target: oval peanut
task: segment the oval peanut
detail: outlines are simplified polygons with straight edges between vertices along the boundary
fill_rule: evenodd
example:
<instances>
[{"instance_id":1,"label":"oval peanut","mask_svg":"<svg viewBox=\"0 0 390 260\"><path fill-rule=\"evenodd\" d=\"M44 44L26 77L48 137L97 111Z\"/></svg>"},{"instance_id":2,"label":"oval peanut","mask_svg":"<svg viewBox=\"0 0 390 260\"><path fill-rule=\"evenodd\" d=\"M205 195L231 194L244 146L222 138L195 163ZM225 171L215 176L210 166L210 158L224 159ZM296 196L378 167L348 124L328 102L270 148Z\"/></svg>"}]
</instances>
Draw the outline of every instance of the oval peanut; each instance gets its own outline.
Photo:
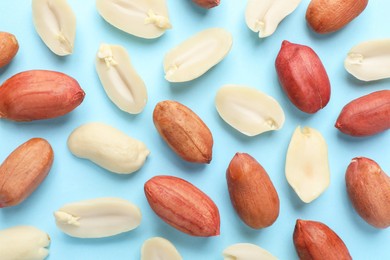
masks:
<instances>
[{"instance_id":1,"label":"oval peanut","mask_svg":"<svg viewBox=\"0 0 390 260\"><path fill-rule=\"evenodd\" d=\"M99 238L112 236L132 230L136 228L141 224L142 216L139 207L129 201L120 198L112 197L105 197L103 198L90 199L66 204L56 211L55 210L54 215L57 227L69 236L81 238Z\"/></svg>"},{"instance_id":2,"label":"oval peanut","mask_svg":"<svg viewBox=\"0 0 390 260\"><path fill-rule=\"evenodd\" d=\"M291 43L287 41L283 41L282 45L275 62L276 71L281 85L284 91L292 103L300 110L307 113L314 113L323 108L327 105L330 99L331 90L330 83L327 73L319 57L310 47L303 45Z\"/></svg>"},{"instance_id":3,"label":"oval peanut","mask_svg":"<svg viewBox=\"0 0 390 260\"><path fill-rule=\"evenodd\" d=\"M223 60L225 56L229 53L232 46L233 41L231 33L222 28L209 28L194 35L178 45L165 54L163 63L165 74L165 78L170 82L186 82L197 78L203 75L213 67Z\"/></svg>"},{"instance_id":4,"label":"oval peanut","mask_svg":"<svg viewBox=\"0 0 390 260\"><path fill-rule=\"evenodd\" d=\"M248 260L252 259L271 260L279 260L269 252L266 250L254 244L248 243L238 243L229 246L223 250L222 254L224 258L224 260Z\"/></svg>"},{"instance_id":5,"label":"oval peanut","mask_svg":"<svg viewBox=\"0 0 390 260\"><path fill-rule=\"evenodd\" d=\"M354 208L359 215L369 224L377 228L386 228L390 226L390 178L375 161L364 157L357 157L352 160L347 169L345 177L347 192Z\"/></svg>"},{"instance_id":6,"label":"oval peanut","mask_svg":"<svg viewBox=\"0 0 390 260\"><path fill-rule=\"evenodd\" d=\"M330 184L330 171L328 155L328 149L326 141L320 132L314 128L297 126L293 134L287 151L285 169L285 175L288 182L301 200L306 203L310 203L317 198L327 189Z\"/></svg>"},{"instance_id":7,"label":"oval peanut","mask_svg":"<svg viewBox=\"0 0 390 260\"><path fill-rule=\"evenodd\" d=\"M323 223L316 221L304 220L298 219L296 222L293 234L293 240L296 251L298 255L300 260L327 259L348 260L352 260L351 256L348 249L343 241L333 230Z\"/></svg>"},{"instance_id":8,"label":"oval peanut","mask_svg":"<svg viewBox=\"0 0 390 260\"><path fill-rule=\"evenodd\" d=\"M222 119L238 131L248 136L254 136L268 131L279 130L283 126L285 119L284 111L278 102L272 97L254 88L240 85L225 85L218 90L215 99L215 105L218 112Z\"/></svg>"},{"instance_id":9,"label":"oval peanut","mask_svg":"<svg viewBox=\"0 0 390 260\"><path fill-rule=\"evenodd\" d=\"M336 121L335 126L337 128L342 132L349 135L359 137L369 136L377 134L390 128L390 90L382 90L363 96L352 101L345 106L342 110Z\"/></svg>"},{"instance_id":10,"label":"oval peanut","mask_svg":"<svg viewBox=\"0 0 390 260\"><path fill-rule=\"evenodd\" d=\"M195 163L209 163L212 159L212 154L213 138L209 129L206 125L192 110L178 102L174 101L162 101L156 105L153 114L154 125L161 136L176 154L184 160Z\"/></svg>"},{"instance_id":11,"label":"oval peanut","mask_svg":"<svg viewBox=\"0 0 390 260\"><path fill-rule=\"evenodd\" d=\"M149 1L141 0L96 0L96 8L98 12L106 22L119 29L135 36L147 39L153 39L161 36L168 29L172 28L172 26L169 19L168 8L165 0L147 0Z\"/></svg>"},{"instance_id":12,"label":"oval peanut","mask_svg":"<svg viewBox=\"0 0 390 260\"><path fill-rule=\"evenodd\" d=\"M192 0L194 3L203 8L208 9L218 6L220 4L220 0Z\"/></svg>"},{"instance_id":13,"label":"oval peanut","mask_svg":"<svg viewBox=\"0 0 390 260\"><path fill-rule=\"evenodd\" d=\"M123 132L106 124L95 122L82 125L74 130L69 137L67 143L70 150L75 156L88 159L101 167L118 174L130 174L140 169L143 165L147 157L150 153L145 144L127 135Z\"/></svg>"},{"instance_id":14,"label":"oval peanut","mask_svg":"<svg viewBox=\"0 0 390 260\"><path fill-rule=\"evenodd\" d=\"M365 41L358 44L351 48L346 57L344 61L344 66L347 71L352 75L358 79L364 81L368 81L379 80L383 79L390 78L390 70L388 69L390 66L390 38L384 38L386 39L381 39Z\"/></svg>"},{"instance_id":15,"label":"oval peanut","mask_svg":"<svg viewBox=\"0 0 390 260\"><path fill-rule=\"evenodd\" d=\"M331 33L337 31L345 26L362 13L368 4L368 0L312 0L309 5L306 12L306 19L309 26L316 32L322 34Z\"/></svg>"},{"instance_id":16,"label":"oval peanut","mask_svg":"<svg viewBox=\"0 0 390 260\"><path fill-rule=\"evenodd\" d=\"M250 155L245 153L236 153L236 154L231 161L226 172L226 176L230 198L233 206L243 222L252 228L259 229L270 226L275 222L279 215L279 210L280 204L277 192L272 182L264 168Z\"/></svg>"},{"instance_id":17,"label":"oval peanut","mask_svg":"<svg viewBox=\"0 0 390 260\"><path fill-rule=\"evenodd\" d=\"M1 230L0 231L0 258L4 260L29 259L30 260L44 260L49 254L50 237L47 233L33 226L15 226Z\"/></svg>"},{"instance_id":18,"label":"oval peanut","mask_svg":"<svg viewBox=\"0 0 390 260\"><path fill-rule=\"evenodd\" d=\"M157 215L164 221L175 228L187 234L194 236L198 236L205 237L220 235L220 217L218 209L214 202L208 196L195 186L183 179L172 176L164 176L160 175L152 178L145 183L144 188L146 197L150 206Z\"/></svg>"},{"instance_id":19,"label":"oval peanut","mask_svg":"<svg viewBox=\"0 0 390 260\"><path fill-rule=\"evenodd\" d=\"M38 34L47 47L54 53L60 56L64 56L72 54L73 50L76 33L76 17L71 7L66 0L32 0L32 14L34 26Z\"/></svg>"},{"instance_id":20,"label":"oval peanut","mask_svg":"<svg viewBox=\"0 0 390 260\"><path fill-rule=\"evenodd\" d=\"M143 110L147 102L147 90L144 82L133 67L129 56L125 48L119 45L101 44L96 57L96 70L100 80L107 95L114 104L120 109L131 114L138 114Z\"/></svg>"},{"instance_id":21,"label":"oval peanut","mask_svg":"<svg viewBox=\"0 0 390 260\"><path fill-rule=\"evenodd\" d=\"M0 118L16 121L29 121L55 118L69 113L82 103L85 93L76 80L66 74L54 71L42 70L32 70L19 73L6 80L0 88Z\"/></svg>"},{"instance_id":22,"label":"oval peanut","mask_svg":"<svg viewBox=\"0 0 390 260\"><path fill-rule=\"evenodd\" d=\"M0 32L0 68L1 68L9 64L13 58L14 58L17 53L19 49L19 45L17 40L15 36L14 35L7 32Z\"/></svg>"},{"instance_id":23,"label":"oval peanut","mask_svg":"<svg viewBox=\"0 0 390 260\"><path fill-rule=\"evenodd\" d=\"M290 14L297 8L301 1L302 0L288 0L290 1L280 0L267 1L261 0L248 0L247 3L245 13L245 20L248 27L254 32L258 33L259 38L264 38L269 36L273 34L276 30L279 24L286 17Z\"/></svg>"},{"instance_id":24,"label":"oval peanut","mask_svg":"<svg viewBox=\"0 0 390 260\"><path fill-rule=\"evenodd\" d=\"M164 238L160 237L154 237L147 239L143 244L141 250L141 260L180 260L184 259L182 257L173 244L168 240Z\"/></svg>"},{"instance_id":25,"label":"oval peanut","mask_svg":"<svg viewBox=\"0 0 390 260\"><path fill-rule=\"evenodd\" d=\"M36 189L49 173L54 159L54 154L51 146L45 139L39 138L33 138L22 144L11 153L0 166L0 208L18 205L22 202Z\"/></svg>"}]
</instances>

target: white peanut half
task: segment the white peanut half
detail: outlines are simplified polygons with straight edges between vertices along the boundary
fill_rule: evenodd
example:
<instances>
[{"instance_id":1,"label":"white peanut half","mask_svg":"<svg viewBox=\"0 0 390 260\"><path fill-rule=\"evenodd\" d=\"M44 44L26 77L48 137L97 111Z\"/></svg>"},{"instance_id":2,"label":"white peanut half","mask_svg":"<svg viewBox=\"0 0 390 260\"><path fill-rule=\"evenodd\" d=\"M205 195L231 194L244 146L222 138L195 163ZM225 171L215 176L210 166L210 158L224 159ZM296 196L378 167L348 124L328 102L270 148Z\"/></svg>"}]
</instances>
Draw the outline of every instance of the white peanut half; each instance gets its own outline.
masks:
<instances>
[{"instance_id":1,"label":"white peanut half","mask_svg":"<svg viewBox=\"0 0 390 260\"><path fill-rule=\"evenodd\" d=\"M224 29L220 28L211 28L202 31L189 38L172 49L165 55L164 64L165 78L170 82L184 82L192 80L201 76L218 63L229 53L232 45L232 35Z\"/></svg>"},{"instance_id":2,"label":"white peanut half","mask_svg":"<svg viewBox=\"0 0 390 260\"><path fill-rule=\"evenodd\" d=\"M230 246L226 248L223 252L224 260L277 260L277 258L267 251L260 247L256 245L248 243L238 243Z\"/></svg>"},{"instance_id":3,"label":"white peanut half","mask_svg":"<svg viewBox=\"0 0 390 260\"><path fill-rule=\"evenodd\" d=\"M142 167L147 157L150 153L145 144L137 140L132 138L121 131L115 128L105 124L97 122L93 122L82 125L74 130L69 137L67 143L70 150L75 156L88 159L100 166L112 172L122 174L128 174L136 171Z\"/></svg>"},{"instance_id":4,"label":"white peanut half","mask_svg":"<svg viewBox=\"0 0 390 260\"><path fill-rule=\"evenodd\" d=\"M48 256L49 252L47 248L50 243L50 237L44 232L32 226L15 226L0 231L0 259L7 260L20 260L24 259L33 260L43 260Z\"/></svg>"},{"instance_id":5,"label":"white peanut half","mask_svg":"<svg viewBox=\"0 0 390 260\"><path fill-rule=\"evenodd\" d=\"M309 203L322 194L327 188L330 182L330 172L328 158L327 144L320 132L312 128L307 127L301 128L299 125L295 130L291 139L287 152L285 170L285 174L288 182L303 202Z\"/></svg>"},{"instance_id":6,"label":"white peanut half","mask_svg":"<svg viewBox=\"0 0 390 260\"><path fill-rule=\"evenodd\" d=\"M98 238L111 236L132 230L140 225L142 217L140 209L137 206L126 200L118 198L96 198L98 199L85 200L67 204L62 207L54 213L56 224L59 229L70 236L81 238Z\"/></svg>"},{"instance_id":7,"label":"white peanut half","mask_svg":"<svg viewBox=\"0 0 390 260\"><path fill-rule=\"evenodd\" d=\"M268 37L274 33L277 27L282 20L296 9L301 1L302 0L248 0L246 8L245 17L246 23L249 28L254 32L258 32L260 38Z\"/></svg>"},{"instance_id":8,"label":"white peanut half","mask_svg":"<svg viewBox=\"0 0 390 260\"><path fill-rule=\"evenodd\" d=\"M164 238L160 237L154 237L145 241L142 246L141 253L141 260L181 260L183 259L175 247L171 242Z\"/></svg>"},{"instance_id":9,"label":"white peanut half","mask_svg":"<svg viewBox=\"0 0 390 260\"><path fill-rule=\"evenodd\" d=\"M239 85L225 85L218 90L215 99L215 105L218 112L222 119L234 128L246 135L253 136L260 134L267 131L276 130L280 129L283 125L285 120L285 116L281 107L277 101L271 97L253 88Z\"/></svg>"},{"instance_id":10,"label":"white peanut half","mask_svg":"<svg viewBox=\"0 0 390 260\"><path fill-rule=\"evenodd\" d=\"M150 39L159 37L168 29L172 28L171 24L170 24L166 0L96 0L96 6L99 13L108 23L121 30L138 37Z\"/></svg>"},{"instance_id":11,"label":"white peanut half","mask_svg":"<svg viewBox=\"0 0 390 260\"><path fill-rule=\"evenodd\" d=\"M60 56L70 55L73 51L74 43L76 32L76 16L66 0L32 0L32 12L34 25L37 32L43 41L51 51Z\"/></svg>"},{"instance_id":12,"label":"white peanut half","mask_svg":"<svg viewBox=\"0 0 390 260\"><path fill-rule=\"evenodd\" d=\"M363 42L353 47L349 52L344 62L344 66L347 71L359 80L366 81L380 80L381 79L390 78L390 38L388 39L374 40Z\"/></svg>"},{"instance_id":13,"label":"white peanut half","mask_svg":"<svg viewBox=\"0 0 390 260\"><path fill-rule=\"evenodd\" d=\"M147 101L147 89L142 79L135 70L132 65L126 50L122 46L116 45L101 44L96 57L96 68L98 75L106 93L110 99L117 107L126 112L133 114L139 114L144 108Z\"/></svg>"}]
</instances>

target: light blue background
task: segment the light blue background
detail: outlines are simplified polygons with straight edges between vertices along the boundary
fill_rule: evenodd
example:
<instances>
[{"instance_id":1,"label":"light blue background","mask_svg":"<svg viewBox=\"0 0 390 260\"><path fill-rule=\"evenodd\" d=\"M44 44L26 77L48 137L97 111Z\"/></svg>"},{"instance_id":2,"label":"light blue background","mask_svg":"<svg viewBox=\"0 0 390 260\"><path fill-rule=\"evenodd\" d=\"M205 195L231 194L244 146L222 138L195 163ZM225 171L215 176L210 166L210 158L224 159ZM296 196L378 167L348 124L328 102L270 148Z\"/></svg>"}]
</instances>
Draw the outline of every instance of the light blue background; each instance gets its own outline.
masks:
<instances>
[{"instance_id":1,"label":"light blue background","mask_svg":"<svg viewBox=\"0 0 390 260\"><path fill-rule=\"evenodd\" d=\"M261 40L247 28L244 19L245 1L223 0L220 6L208 11L200 9L189 0L167 0L173 28L160 38L153 40L139 39L116 29L104 21L97 13L94 1L68 0L77 17L77 32L74 54L63 59L51 53L38 36L32 24L31 2L26 0L12 1L1 0L0 30L14 33L19 40L20 50L13 62L0 72L0 82L21 71L33 69L46 69L64 72L77 79L86 93L85 101L71 114L58 119L26 123L16 123L0 119L0 162L18 146L32 137L44 137L51 143L55 152L55 161L50 173L37 190L21 205L0 210L0 229L22 224L33 225L49 233L52 240L49 259L139 259L142 241L154 236L164 236L174 244L185 259L222 259L221 252L229 245L240 242L247 242L259 245L281 259L297 259L292 240L292 233L297 218L321 221L333 229L344 241L355 259L390 259L390 230L376 230L364 222L354 211L346 194L344 177L346 168L354 156L366 156L376 160L386 172L390 172L389 148L390 131L371 137L358 139L342 135L333 125L342 107L350 100L377 90L389 89L389 80L367 83L356 80L344 70L343 61L349 49L361 41L390 37L390 2L385 0L370 1L365 11L345 28L331 35L316 35L306 26L305 13L309 1L303 0L296 11L285 19L271 37ZM221 236L209 238L191 237L172 228L159 219L151 210L144 196L143 185L149 178L159 174L174 175L190 181L210 196L219 208L221 216ZM332 86L331 100L325 109L313 115L306 115L295 108L283 93L277 79L273 63L284 39L311 46L321 58L328 72ZM237 151L248 153L255 157L268 172L278 192L280 200L280 214L273 226L262 230L252 230L240 221L230 203L224 172ZM142 170L127 176L115 175L85 160L74 157L67 148L66 141L71 131L79 125L92 121L99 121L109 124L146 143L151 152ZM104 196L115 196L127 199L140 206L143 215L142 224L131 232L104 239L79 239L69 237L56 228L52 212L66 203ZM310 204L304 204L291 189L284 176L285 155L293 131L298 125L314 127L321 132L328 143L331 174L331 185L319 198ZM223 84L248 84L278 99L285 112L286 122L280 131L264 134L251 138L244 136L229 126L219 117L214 106L215 93ZM194 110L210 128L214 137L213 159L210 165L196 165L184 162L176 156L160 138L152 123L152 113L156 103L167 99L177 100ZM200 30L217 26L230 30L234 40L231 52L220 64L198 79L187 83L171 84L164 80L162 61L165 53L174 46ZM107 97L95 72L94 61L98 47L103 42L123 45L127 50L136 69L147 85L149 99L145 111L135 116L120 111Z\"/></svg>"}]
</instances>

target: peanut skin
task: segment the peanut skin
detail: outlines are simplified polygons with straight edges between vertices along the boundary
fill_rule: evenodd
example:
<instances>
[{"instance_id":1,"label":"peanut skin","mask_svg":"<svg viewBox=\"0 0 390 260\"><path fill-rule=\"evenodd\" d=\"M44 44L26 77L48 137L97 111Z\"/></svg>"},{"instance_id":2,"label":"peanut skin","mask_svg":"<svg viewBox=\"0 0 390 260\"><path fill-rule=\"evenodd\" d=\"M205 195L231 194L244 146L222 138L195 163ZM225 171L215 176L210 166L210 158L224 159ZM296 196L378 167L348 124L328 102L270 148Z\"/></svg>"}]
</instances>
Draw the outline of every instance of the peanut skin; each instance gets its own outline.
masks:
<instances>
[{"instance_id":1,"label":"peanut skin","mask_svg":"<svg viewBox=\"0 0 390 260\"><path fill-rule=\"evenodd\" d=\"M377 228L386 228L390 226L390 177L386 175L386 174L376 162L368 158L362 157L357 157L352 160L347 169L345 177L347 192L354 208L361 217L369 224Z\"/></svg>"},{"instance_id":2,"label":"peanut skin","mask_svg":"<svg viewBox=\"0 0 390 260\"><path fill-rule=\"evenodd\" d=\"M220 0L192 0L194 3L203 8L208 9L218 6L220 4Z\"/></svg>"},{"instance_id":3,"label":"peanut skin","mask_svg":"<svg viewBox=\"0 0 390 260\"><path fill-rule=\"evenodd\" d=\"M331 88L329 79L325 69L321 61L315 52L310 47L302 45L291 43L287 41L283 41L281 48L275 62L276 71L281 85L284 91L292 103L299 109L304 112L312 114L325 107L328 103L330 99Z\"/></svg>"},{"instance_id":4,"label":"peanut skin","mask_svg":"<svg viewBox=\"0 0 390 260\"><path fill-rule=\"evenodd\" d=\"M157 215L164 221L175 228L189 235L203 237L216 236L220 234L220 217L218 209L214 202L204 193L196 187L183 179L172 176L166 176L160 175L152 178L145 183L144 188L146 197L150 206Z\"/></svg>"},{"instance_id":5,"label":"peanut skin","mask_svg":"<svg viewBox=\"0 0 390 260\"><path fill-rule=\"evenodd\" d=\"M85 94L76 80L65 74L59 72L43 70L31 70L19 73L6 80L0 88L0 118L3 118L14 121L27 121L47 119L58 117L67 114L80 105L84 98Z\"/></svg>"},{"instance_id":6,"label":"peanut skin","mask_svg":"<svg viewBox=\"0 0 390 260\"><path fill-rule=\"evenodd\" d=\"M166 100L158 103L155 108L153 114L153 121L156 128L160 135L174 152L184 160L193 163L210 163L212 157L213 137L208 127L192 110L180 103L175 101Z\"/></svg>"},{"instance_id":7,"label":"peanut skin","mask_svg":"<svg viewBox=\"0 0 390 260\"><path fill-rule=\"evenodd\" d=\"M293 235L293 241L300 260L344 260L351 260L352 258L346 246L340 237L331 229L326 225L320 222L315 221L303 220L297 219Z\"/></svg>"},{"instance_id":8,"label":"peanut skin","mask_svg":"<svg viewBox=\"0 0 390 260\"><path fill-rule=\"evenodd\" d=\"M19 49L19 45L17 40L15 36L14 35L7 32L0 32L0 68L5 66L9 64L17 53Z\"/></svg>"},{"instance_id":9,"label":"peanut skin","mask_svg":"<svg viewBox=\"0 0 390 260\"><path fill-rule=\"evenodd\" d=\"M236 154L231 161L226 172L226 176L231 202L237 213L244 223L255 229L261 229L272 225L276 220L279 214L279 210L280 204L277 192L272 182L264 168L251 156L245 153L236 153Z\"/></svg>"},{"instance_id":10,"label":"peanut skin","mask_svg":"<svg viewBox=\"0 0 390 260\"><path fill-rule=\"evenodd\" d=\"M0 208L18 205L23 201L36 189L49 173L54 159L54 154L51 146L45 139L39 138L33 138L16 148L5 160L0 166Z\"/></svg>"},{"instance_id":11,"label":"peanut skin","mask_svg":"<svg viewBox=\"0 0 390 260\"><path fill-rule=\"evenodd\" d=\"M309 5L306 12L306 19L309 26L316 32L322 34L331 33L336 31L340 29L345 26L363 12L366 7L368 3L368 0L312 0Z\"/></svg>"},{"instance_id":12,"label":"peanut skin","mask_svg":"<svg viewBox=\"0 0 390 260\"><path fill-rule=\"evenodd\" d=\"M343 108L334 126L344 133L352 136L361 137L374 135L384 131L390 128L390 90L382 90L363 96L352 101Z\"/></svg>"}]
</instances>

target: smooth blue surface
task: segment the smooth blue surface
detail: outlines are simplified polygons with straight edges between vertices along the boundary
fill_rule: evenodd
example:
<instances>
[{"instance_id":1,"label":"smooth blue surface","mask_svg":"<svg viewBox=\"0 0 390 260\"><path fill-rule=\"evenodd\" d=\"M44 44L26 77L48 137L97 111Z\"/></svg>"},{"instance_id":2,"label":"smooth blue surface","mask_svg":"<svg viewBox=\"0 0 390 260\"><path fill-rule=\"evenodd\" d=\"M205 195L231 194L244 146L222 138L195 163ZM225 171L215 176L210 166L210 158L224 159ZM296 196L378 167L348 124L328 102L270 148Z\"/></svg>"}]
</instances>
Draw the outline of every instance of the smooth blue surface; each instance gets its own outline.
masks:
<instances>
[{"instance_id":1,"label":"smooth blue surface","mask_svg":"<svg viewBox=\"0 0 390 260\"><path fill-rule=\"evenodd\" d=\"M160 38L153 40L140 39L119 31L104 21L98 14L93 0L84 1L68 0L77 16L77 34L73 56L61 58L50 52L38 36L32 24L31 1L4 1L0 2L0 30L14 33L19 40L20 50L13 62L0 72L0 82L21 71L32 69L46 69L64 72L77 79L86 93L85 101L71 114L54 120L20 123L0 120L0 162L18 146L32 137L44 137L51 143L55 152L55 161L49 175L31 197L18 206L0 209L0 229L23 224L33 225L49 233L52 240L49 259L78 259L82 260L115 259L139 259L142 241L154 236L164 236L174 244L185 259L222 259L221 252L229 245L240 242L254 243L269 251L280 259L297 259L292 240L292 233L297 218L321 221L333 229L344 241L355 259L390 259L390 230L377 230L365 223L354 211L346 194L344 177L346 168L353 157L366 156L378 162L386 172L390 172L390 131L368 138L353 138L341 134L333 125L342 107L350 100L377 90L389 89L390 80L365 83L356 80L344 70L343 61L348 50L361 41L390 37L390 2L385 0L370 1L365 11L345 28L331 35L317 35L306 26L305 13L309 1L303 0L297 10L283 21L273 35L262 40L247 28L244 19L245 1L223 0L220 6L208 11L200 9L189 0L167 0L173 28ZM143 186L148 179L159 174L174 175L190 181L210 196L219 208L221 216L221 236L209 238L191 237L172 228L159 219L151 210L144 195ZM297 43L308 45L316 51L325 65L332 84L331 100L325 109L313 115L304 114L294 107L280 89L273 63L284 39ZM109 124L146 143L152 153L140 171L128 176L115 175L87 161L74 157L67 148L66 141L71 131L80 125L92 121L100 121ZM280 214L273 226L262 230L249 229L237 216L230 203L225 176L226 167L237 151L249 153L259 161L267 171L278 192L280 200ZM52 213L65 203L106 196L115 196L127 199L140 206L143 216L142 224L131 232L104 239L78 239L69 237L56 228ZM293 131L298 125L314 127L321 132L328 143L331 174L331 185L318 199L309 204L302 203L287 182L284 175L285 154ZM220 118L214 106L215 93L223 84L248 84L278 99L285 112L286 122L282 130L249 138L237 132ZM209 127L214 137L213 159L210 165L196 165L184 162L173 153L159 136L152 122L152 113L156 103L167 99L177 100L194 110ZM233 49L223 61L199 79L181 84L171 84L164 80L162 61L165 53L174 46L200 30L218 26L229 30L233 36ZM145 111L135 116L121 112L107 97L95 72L94 61L97 50L101 42L123 45L127 50L136 69L147 85L149 99Z\"/></svg>"}]
</instances>

